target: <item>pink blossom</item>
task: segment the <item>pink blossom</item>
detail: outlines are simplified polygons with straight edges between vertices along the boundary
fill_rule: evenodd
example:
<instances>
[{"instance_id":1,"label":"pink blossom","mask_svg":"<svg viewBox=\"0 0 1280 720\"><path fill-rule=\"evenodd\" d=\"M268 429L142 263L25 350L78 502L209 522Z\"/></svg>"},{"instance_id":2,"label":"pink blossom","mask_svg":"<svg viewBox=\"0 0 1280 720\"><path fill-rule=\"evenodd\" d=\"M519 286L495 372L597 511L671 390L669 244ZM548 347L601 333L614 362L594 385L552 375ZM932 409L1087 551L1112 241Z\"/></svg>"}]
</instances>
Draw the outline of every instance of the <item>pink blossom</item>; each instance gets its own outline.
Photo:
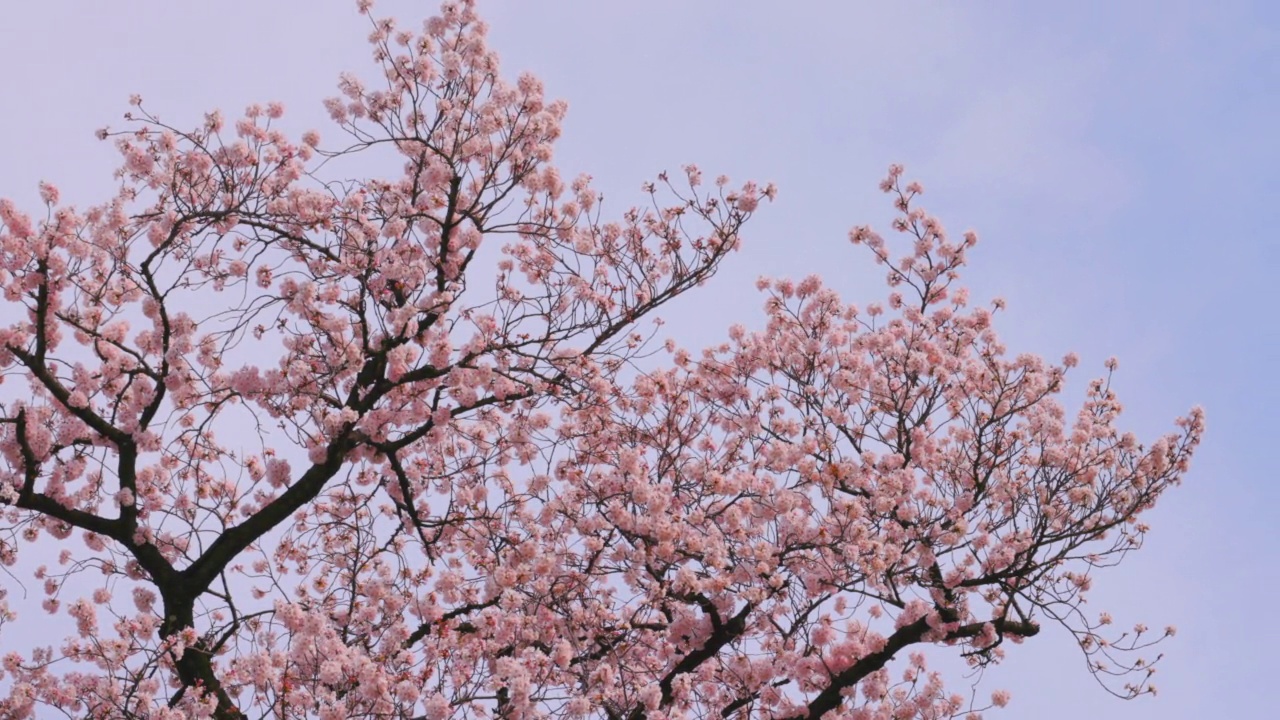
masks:
<instances>
[{"instance_id":1,"label":"pink blossom","mask_svg":"<svg viewBox=\"0 0 1280 720\"><path fill-rule=\"evenodd\" d=\"M44 182L39 182L39 193L42 201L48 205L54 205L58 204L60 195L58 188L50 183Z\"/></svg>"}]
</instances>

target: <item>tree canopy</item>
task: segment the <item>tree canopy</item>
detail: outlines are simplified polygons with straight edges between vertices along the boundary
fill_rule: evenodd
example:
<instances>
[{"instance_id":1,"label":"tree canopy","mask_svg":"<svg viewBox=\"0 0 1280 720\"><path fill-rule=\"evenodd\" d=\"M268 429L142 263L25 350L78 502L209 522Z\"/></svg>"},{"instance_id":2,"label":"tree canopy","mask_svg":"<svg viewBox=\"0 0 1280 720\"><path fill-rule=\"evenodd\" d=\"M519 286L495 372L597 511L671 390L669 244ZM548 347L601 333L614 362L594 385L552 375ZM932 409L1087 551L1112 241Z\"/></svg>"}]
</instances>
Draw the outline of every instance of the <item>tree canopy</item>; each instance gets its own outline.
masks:
<instances>
[{"instance_id":1,"label":"tree canopy","mask_svg":"<svg viewBox=\"0 0 1280 720\"><path fill-rule=\"evenodd\" d=\"M0 200L0 457L0 562L40 557L45 609L75 628L65 641L3 656L0 714L14 718L409 718L947 718L1006 704L1004 690L985 699L949 692L925 655L949 650L981 669L1054 621L1071 630L1091 665L1123 697L1149 691L1150 665L1133 654L1173 630L1108 633L1109 616L1084 613L1093 576L1142 544L1142 514L1183 477L1204 425L1198 408L1147 445L1115 426L1120 409L1107 369L1072 416L1057 399L1075 360L1008 354L992 328L997 308L973 306L958 277L977 236L950 237L894 166L881 186L896 206L903 251L866 226L849 233L888 274L884 302L855 307L816 278L761 280L767 322L756 332L735 325L725 342L699 352L652 344L654 311L712 278L773 186L704 179L694 165L645 185L648 204L610 215L587 176L564 182L550 161L565 111L530 74L505 82L472 2L452 2L414 31L372 18L376 81L345 75L327 107L340 139L328 145L313 131L293 140L279 129L280 105L254 106L233 122L214 111L196 128L169 126L134 97L128 128L101 132L122 154L117 194L85 211L61 204L55 186L40 185L45 208L36 218ZM396 158L385 177L343 177L347 157ZM0 595L0 637L21 634L13 607Z\"/></svg>"}]
</instances>

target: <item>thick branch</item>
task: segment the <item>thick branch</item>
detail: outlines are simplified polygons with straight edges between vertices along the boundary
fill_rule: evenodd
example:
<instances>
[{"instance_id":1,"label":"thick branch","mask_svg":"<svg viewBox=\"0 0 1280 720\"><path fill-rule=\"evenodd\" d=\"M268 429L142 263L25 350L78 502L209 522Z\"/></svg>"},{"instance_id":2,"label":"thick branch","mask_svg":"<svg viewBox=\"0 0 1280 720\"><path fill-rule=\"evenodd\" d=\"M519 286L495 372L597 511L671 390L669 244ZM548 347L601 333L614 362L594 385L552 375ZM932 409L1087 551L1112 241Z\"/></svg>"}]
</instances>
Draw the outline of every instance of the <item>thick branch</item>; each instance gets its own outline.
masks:
<instances>
[{"instance_id":1,"label":"thick branch","mask_svg":"<svg viewBox=\"0 0 1280 720\"><path fill-rule=\"evenodd\" d=\"M863 679L886 666L899 651L910 645L919 643L931 629L926 617L899 629L890 636L881 650L867 655L833 677L827 687L811 700L804 713L792 717L810 720L820 720L825 713L838 709L843 701L844 691L853 689ZM1002 620L996 620L991 622L998 633L1028 637L1038 634L1039 626L1033 623ZM947 635L947 639L971 638L979 635L986 623L973 623L959 627Z\"/></svg>"},{"instance_id":2,"label":"thick branch","mask_svg":"<svg viewBox=\"0 0 1280 720\"><path fill-rule=\"evenodd\" d=\"M356 444L356 440L349 431L330 443L324 462L314 465L283 493L244 521L221 534L194 563L181 573L183 583L194 596L202 592L236 556L320 494L326 483L338 473L345 464L347 454Z\"/></svg>"}]
</instances>

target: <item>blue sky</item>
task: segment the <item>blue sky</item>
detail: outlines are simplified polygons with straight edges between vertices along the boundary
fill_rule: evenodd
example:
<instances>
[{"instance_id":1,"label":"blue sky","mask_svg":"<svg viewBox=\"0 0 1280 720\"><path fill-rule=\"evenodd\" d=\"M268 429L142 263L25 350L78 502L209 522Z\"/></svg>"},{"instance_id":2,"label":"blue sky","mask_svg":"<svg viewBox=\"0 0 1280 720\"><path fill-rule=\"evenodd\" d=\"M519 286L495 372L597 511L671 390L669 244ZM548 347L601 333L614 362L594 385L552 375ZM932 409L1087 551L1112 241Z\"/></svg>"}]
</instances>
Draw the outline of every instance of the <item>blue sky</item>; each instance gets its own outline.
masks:
<instances>
[{"instance_id":1,"label":"blue sky","mask_svg":"<svg viewBox=\"0 0 1280 720\"><path fill-rule=\"evenodd\" d=\"M668 312L669 331L689 347L718 342L731 322L759 323L755 276L820 274L856 303L880 299L880 273L844 238L853 224L886 226L891 210L875 186L891 161L925 184L925 203L954 231L974 227L981 236L966 279L977 298L1004 297L1010 305L999 325L1011 349L1058 357L1072 348L1082 355L1076 390L1113 354L1122 360L1116 386L1128 409L1126 424L1149 437L1194 403L1207 407L1210 429L1187 484L1154 511L1149 546L1098 582L1092 605L1124 622L1180 626L1157 676L1160 696L1122 704L1096 688L1066 636L1050 634L1017 649L987 682L1014 690L1014 703L997 717L1193 718L1260 715L1271 706L1272 654L1280 644L1280 625L1268 619L1280 582L1277 472L1272 453L1280 395L1280 334L1277 330L1280 201L1280 6L1266 2L868 3L676 2L610 3L481 1L507 72L534 70L571 108L557 158L565 176L590 171L617 211L639 198L638 185L658 172L695 160L709 173L777 182L781 196L752 222L744 249L697 298ZM0 65L8 69L0 125L0 194L35 209L37 179L53 180L78 205L107 195L115 153L92 130L118 120L134 91L165 119L185 126L216 106L234 114L251 101L283 100L293 127L332 133L318 101L332 94L339 70L367 70L366 27L348 2L232 0L202 4L133 0L120 3L26 3L6 9L0 28ZM431 2L383 0L377 8L413 22L435 10Z\"/></svg>"}]
</instances>

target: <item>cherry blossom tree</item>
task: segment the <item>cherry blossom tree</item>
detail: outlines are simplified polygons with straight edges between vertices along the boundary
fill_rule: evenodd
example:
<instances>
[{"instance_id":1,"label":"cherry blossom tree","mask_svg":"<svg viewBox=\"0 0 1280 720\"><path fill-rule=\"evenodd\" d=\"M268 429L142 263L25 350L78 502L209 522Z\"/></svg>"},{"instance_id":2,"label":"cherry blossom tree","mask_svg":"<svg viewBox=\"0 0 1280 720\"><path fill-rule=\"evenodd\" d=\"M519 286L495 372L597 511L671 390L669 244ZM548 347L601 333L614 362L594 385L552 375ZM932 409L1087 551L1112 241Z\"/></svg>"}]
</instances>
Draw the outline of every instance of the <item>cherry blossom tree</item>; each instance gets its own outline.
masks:
<instances>
[{"instance_id":1,"label":"cherry blossom tree","mask_svg":"<svg viewBox=\"0 0 1280 720\"><path fill-rule=\"evenodd\" d=\"M882 187L896 202L906 255L866 227L850 235L888 270L888 302L855 308L817 280L762 280L767 324L700 353L651 346L655 310L711 278L772 186L704 184L696 167L645 186L649 203L610 220L586 176L566 184L549 161L565 110L528 74L504 83L471 2L456 2L413 32L373 19L374 82L347 75L326 105L342 139L328 146L312 131L293 141L279 129L280 106L253 107L231 123L215 112L189 130L163 122L135 97L127 129L101 132L123 155L115 197L83 211L60 204L56 188L42 183L43 216L35 218L0 200L0 381L0 561L36 564L46 612L65 619L70 637L2 657L0 715L6 718L305 718L588 717L946 718L1006 704L1009 694L954 694L926 664L926 650L960 656L978 672L1052 621L1072 631L1094 672L1122 697L1149 692L1150 664L1134 655L1162 633L1107 633L1110 618L1083 612L1094 571L1115 564L1143 542L1141 515L1183 476L1204 424L1197 409L1148 446L1114 426L1121 409L1107 378L1093 381L1073 419L1056 399L1073 364L1005 354L988 308L970 307L957 279L975 236L951 240L894 167ZM390 178L343 178L354 157L392 164ZM0 635L19 639L15 610L0 596Z\"/></svg>"}]
</instances>

